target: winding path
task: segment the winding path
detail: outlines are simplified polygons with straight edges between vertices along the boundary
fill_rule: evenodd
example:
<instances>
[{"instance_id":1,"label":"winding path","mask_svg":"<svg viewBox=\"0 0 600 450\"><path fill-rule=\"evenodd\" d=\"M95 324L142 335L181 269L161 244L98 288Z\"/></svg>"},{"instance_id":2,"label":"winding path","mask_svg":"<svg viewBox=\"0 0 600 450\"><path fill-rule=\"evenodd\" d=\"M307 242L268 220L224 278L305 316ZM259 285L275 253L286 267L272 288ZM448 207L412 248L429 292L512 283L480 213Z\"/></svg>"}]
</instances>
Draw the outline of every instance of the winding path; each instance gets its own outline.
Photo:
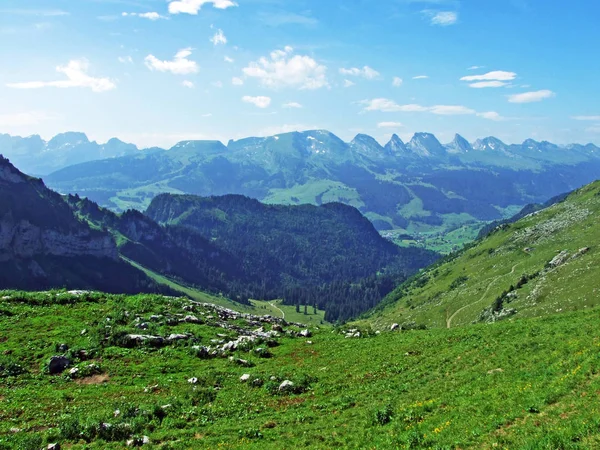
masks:
<instances>
[{"instance_id":1,"label":"winding path","mask_svg":"<svg viewBox=\"0 0 600 450\"><path fill-rule=\"evenodd\" d=\"M447 328L451 328L452 321L459 313L468 308L472 306L485 300L491 288L495 282L504 277L508 275L514 274L516 268L522 263L518 263L512 267L512 270L508 273L504 275L500 275L493 279L488 285L486 290L480 299L472 303L462 307L452 314L447 320Z\"/></svg>"},{"instance_id":2,"label":"winding path","mask_svg":"<svg viewBox=\"0 0 600 450\"><path fill-rule=\"evenodd\" d=\"M283 310L282 310L273 303L269 303L272 307L278 310L282 315L282 319L285 319L285 314Z\"/></svg>"}]
</instances>

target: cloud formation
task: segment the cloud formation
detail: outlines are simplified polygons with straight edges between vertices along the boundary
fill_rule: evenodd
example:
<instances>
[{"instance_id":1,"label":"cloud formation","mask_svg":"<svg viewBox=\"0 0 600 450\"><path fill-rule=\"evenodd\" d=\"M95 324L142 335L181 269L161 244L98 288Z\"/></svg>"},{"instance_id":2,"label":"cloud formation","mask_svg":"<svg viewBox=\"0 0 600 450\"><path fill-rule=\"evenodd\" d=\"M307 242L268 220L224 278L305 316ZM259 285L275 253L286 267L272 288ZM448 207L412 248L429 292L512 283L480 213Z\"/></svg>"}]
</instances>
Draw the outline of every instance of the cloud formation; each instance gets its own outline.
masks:
<instances>
[{"instance_id":1,"label":"cloud formation","mask_svg":"<svg viewBox=\"0 0 600 450\"><path fill-rule=\"evenodd\" d=\"M600 122L600 115L596 115L598 116L573 116L572 119L580 121L596 121Z\"/></svg>"},{"instance_id":2,"label":"cloud formation","mask_svg":"<svg viewBox=\"0 0 600 450\"><path fill-rule=\"evenodd\" d=\"M228 42L226 37L221 29L220 28L210 40L215 46L221 45L225 45Z\"/></svg>"},{"instance_id":3,"label":"cloud formation","mask_svg":"<svg viewBox=\"0 0 600 450\"><path fill-rule=\"evenodd\" d=\"M241 101L252 104L259 108L264 109L270 106L271 102L271 98L270 97L262 96L244 96Z\"/></svg>"},{"instance_id":4,"label":"cloud formation","mask_svg":"<svg viewBox=\"0 0 600 450\"><path fill-rule=\"evenodd\" d=\"M426 75L417 75L419 76L415 76L411 79L416 80L427 79L430 77Z\"/></svg>"},{"instance_id":5,"label":"cloud formation","mask_svg":"<svg viewBox=\"0 0 600 450\"><path fill-rule=\"evenodd\" d=\"M238 6L238 4L231 0L170 0L168 8L170 14L186 14L197 15L204 4L212 4L214 8L221 9Z\"/></svg>"},{"instance_id":6,"label":"cloud formation","mask_svg":"<svg viewBox=\"0 0 600 450\"><path fill-rule=\"evenodd\" d=\"M453 11L439 11L425 10L421 12L430 19L430 24L438 26L449 26L457 23L458 19L458 14Z\"/></svg>"},{"instance_id":7,"label":"cloud formation","mask_svg":"<svg viewBox=\"0 0 600 450\"><path fill-rule=\"evenodd\" d=\"M463 81L511 81L516 78L517 74L513 72L503 71L492 71L485 74L468 76L464 76L459 80Z\"/></svg>"},{"instance_id":8,"label":"cloud formation","mask_svg":"<svg viewBox=\"0 0 600 450\"><path fill-rule=\"evenodd\" d=\"M116 88L116 84L109 78L98 78L90 76L88 72L90 65L87 59L70 60L67 65L56 67L56 71L66 76L67 80L51 81L40 81L13 83L8 83L6 87L17 89L38 89L47 87L66 88L72 88L77 87L88 88L95 92L104 92L112 90Z\"/></svg>"},{"instance_id":9,"label":"cloud formation","mask_svg":"<svg viewBox=\"0 0 600 450\"><path fill-rule=\"evenodd\" d=\"M374 111L385 112L415 112L428 113L445 116L462 115L472 115L490 120L504 120L497 112L486 112L480 113L473 109L462 105L443 105L425 106L417 104L407 104L401 105L392 100L384 98L375 98L377 99L365 100L358 103L364 105L363 112L370 112Z\"/></svg>"},{"instance_id":10,"label":"cloud formation","mask_svg":"<svg viewBox=\"0 0 600 450\"><path fill-rule=\"evenodd\" d=\"M180 84L185 87L191 89L192 89L196 86L195 85L192 81L186 80L185 80Z\"/></svg>"},{"instance_id":11,"label":"cloud formation","mask_svg":"<svg viewBox=\"0 0 600 450\"><path fill-rule=\"evenodd\" d=\"M282 105L283 108L290 109L299 109L304 107L299 103L295 102L294 102L290 102Z\"/></svg>"},{"instance_id":12,"label":"cloud formation","mask_svg":"<svg viewBox=\"0 0 600 450\"><path fill-rule=\"evenodd\" d=\"M555 92L548 90L538 90L540 91L525 92L525 93L510 95L508 98L510 103L528 103L539 102L545 99L551 98L556 96Z\"/></svg>"},{"instance_id":13,"label":"cloud formation","mask_svg":"<svg viewBox=\"0 0 600 450\"><path fill-rule=\"evenodd\" d=\"M398 77L394 77L392 83L393 86L396 87L400 87L403 83L403 82L402 78Z\"/></svg>"},{"instance_id":14,"label":"cloud formation","mask_svg":"<svg viewBox=\"0 0 600 450\"><path fill-rule=\"evenodd\" d=\"M352 68L348 69L344 68L339 69L340 74L350 76L360 77L371 80L376 78L380 76L380 73L368 66L364 66L362 69L358 68Z\"/></svg>"},{"instance_id":15,"label":"cloud formation","mask_svg":"<svg viewBox=\"0 0 600 450\"><path fill-rule=\"evenodd\" d=\"M156 12L138 13L133 13L123 12L122 15L124 17L137 17L144 18L149 20L154 21L161 19L166 19L166 17L161 15L160 14Z\"/></svg>"},{"instance_id":16,"label":"cloud formation","mask_svg":"<svg viewBox=\"0 0 600 450\"><path fill-rule=\"evenodd\" d=\"M173 60L166 60L164 61L160 60L153 55L148 55L145 59L145 64L151 71L168 72L178 75L185 75L199 72L199 67L196 62L188 59L192 52L191 48L186 48L177 52Z\"/></svg>"},{"instance_id":17,"label":"cloud formation","mask_svg":"<svg viewBox=\"0 0 600 450\"><path fill-rule=\"evenodd\" d=\"M378 129L379 128L389 128L396 129L404 127L404 126L402 123L398 122L381 122L377 124Z\"/></svg>"},{"instance_id":18,"label":"cloud formation","mask_svg":"<svg viewBox=\"0 0 600 450\"><path fill-rule=\"evenodd\" d=\"M326 75L327 68L308 56L297 55L293 55L293 47L287 46L282 50L276 50L272 52L269 57L263 57L256 61L251 63L243 69L243 73L248 77L258 79L263 86L270 88L293 87L293 88L313 90L329 86Z\"/></svg>"}]
</instances>

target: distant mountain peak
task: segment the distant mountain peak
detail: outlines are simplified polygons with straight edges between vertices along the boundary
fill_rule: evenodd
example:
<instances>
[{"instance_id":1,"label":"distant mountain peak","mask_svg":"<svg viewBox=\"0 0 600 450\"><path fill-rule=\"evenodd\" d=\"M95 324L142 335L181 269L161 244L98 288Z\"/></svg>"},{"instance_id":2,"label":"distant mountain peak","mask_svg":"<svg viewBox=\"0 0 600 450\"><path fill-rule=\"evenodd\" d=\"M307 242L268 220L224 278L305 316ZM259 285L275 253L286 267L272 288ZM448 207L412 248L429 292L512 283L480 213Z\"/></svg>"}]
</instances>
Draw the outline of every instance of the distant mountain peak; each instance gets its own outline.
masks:
<instances>
[{"instance_id":1,"label":"distant mountain peak","mask_svg":"<svg viewBox=\"0 0 600 450\"><path fill-rule=\"evenodd\" d=\"M495 151L507 151L507 145L499 139L492 136L482 139L478 139L473 146L474 150L484 151L488 150Z\"/></svg>"},{"instance_id":2,"label":"distant mountain peak","mask_svg":"<svg viewBox=\"0 0 600 450\"><path fill-rule=\"evenodd\" d=\"M397 134L393 134L389 142L385 145L385 149L388 153L393 154L404 154L409 153L405 143L402 140Z\"/></svg>"},{"instance_id":3,"label":"distant mountain peak","mask_svg":"<svg viewBox=\"0 0 600 450\"><path fill-rule=\"evenodd\" d=\"M458 134L456 134L452 142L446 146L449 153L467 153L473 150L473 148L469 142L465 138Z\"/></svg>"},{"instance_id":4,"label":"distant mountain peak","mask_svg":"<svg viewBox=\"0 0 600 450\"><path fill-rule=\"evenodd\" d=\"M420 157L428 158L445 154L445 149L436 137L430 133L420 132L415 134L407 146L407 148Z\"/></svg>"},{"instance_id":5,"label":"distant mountain peak","mask_svg":"<svg viewBox=\"0 0 600 450\"><path fill-rule=\"evenodd\" d=\"M86 134L81 132L64 132L66 133L61 133L52 138L48 143L48 148L56 148L86 144L90 143L90 142Z\"/></svg>"}]
</instances>

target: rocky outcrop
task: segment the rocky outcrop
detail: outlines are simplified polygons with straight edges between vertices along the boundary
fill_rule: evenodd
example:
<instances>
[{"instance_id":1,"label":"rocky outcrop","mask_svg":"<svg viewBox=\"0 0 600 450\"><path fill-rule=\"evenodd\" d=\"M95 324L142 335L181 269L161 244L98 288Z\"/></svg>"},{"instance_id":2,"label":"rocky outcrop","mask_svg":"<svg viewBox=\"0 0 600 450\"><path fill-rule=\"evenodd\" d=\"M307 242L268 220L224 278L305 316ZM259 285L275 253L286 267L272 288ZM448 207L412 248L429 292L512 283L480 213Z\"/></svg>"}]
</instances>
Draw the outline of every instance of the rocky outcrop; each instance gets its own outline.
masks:
<instances>
[{"instance_id":1,"label":"rocky outcrop","mask_svg":"<svg viewBox=\"0 0 600 450\"><path fill-rule=\"evenodd\" d=\"M115 243L108 234L93 233L84 228L66 233L58 230L46 229L33 225L26 220L15 220L10 213L0 219L0 261L7 261L13 258L32 258L38 255L64 256L68 257L85 256L91 256L102 258L118 259L118 253Z\"/></svg>"}]
</instances>

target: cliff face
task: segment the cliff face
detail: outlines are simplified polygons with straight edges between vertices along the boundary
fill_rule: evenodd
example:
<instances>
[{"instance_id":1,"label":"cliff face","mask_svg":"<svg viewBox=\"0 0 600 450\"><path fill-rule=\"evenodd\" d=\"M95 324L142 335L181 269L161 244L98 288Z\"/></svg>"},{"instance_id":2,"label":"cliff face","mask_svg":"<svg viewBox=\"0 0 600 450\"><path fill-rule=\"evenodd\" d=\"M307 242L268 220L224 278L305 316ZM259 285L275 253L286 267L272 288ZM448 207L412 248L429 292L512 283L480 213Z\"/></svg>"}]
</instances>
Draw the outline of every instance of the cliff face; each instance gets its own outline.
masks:
<instances>
[{"instance_id":1,"label":"cliff face","mask_svg":"<svg viewBox=\"0 0 600 450\"><path fill-rule=\"evenodd\" d=\"M15 220L8 214L0 219L0 261L7 261L12 258L32 258L38 255L64 256L68 257L85 256L91 256L102 258L118 259L118 253L114 242L109 235L98 235L92 236L88 230L82 230L66 234L56 230L48 229L43 229L24 220Z\"/></svg>"},{"instance_id":2,"label":"cliff face","mask_svg":"<svg viewBox=\"0 0 600 450\"><path fill-rule=\"evenodd\" d=\"M118 254L116 246L110 235L91 229L85 224L79 221L59 195L46 188L42 181L22 174L5 159L0 158L0 261L8 261L15 258L30 259L40 256L55 256L68 257L89 256L118 260Z\"/></svg>"}]
</instances>

